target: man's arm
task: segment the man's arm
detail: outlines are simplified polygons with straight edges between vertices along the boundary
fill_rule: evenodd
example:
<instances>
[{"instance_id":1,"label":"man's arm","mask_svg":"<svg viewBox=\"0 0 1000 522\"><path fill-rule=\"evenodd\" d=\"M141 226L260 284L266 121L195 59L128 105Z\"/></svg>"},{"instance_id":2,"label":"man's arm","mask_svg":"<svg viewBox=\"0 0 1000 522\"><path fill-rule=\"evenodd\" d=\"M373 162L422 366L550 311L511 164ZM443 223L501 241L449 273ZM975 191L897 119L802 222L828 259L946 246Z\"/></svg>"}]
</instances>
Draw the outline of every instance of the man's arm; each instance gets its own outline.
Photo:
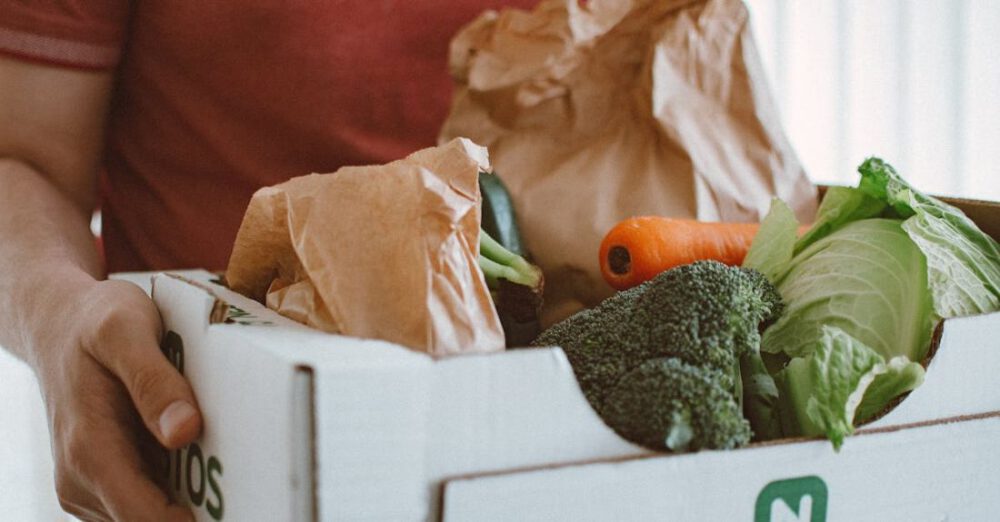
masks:
<instances>
[{"instance_id":1,"label":"man's arm","mask_svg":"<svg viewBox=\"0 0 1000 522\"><path fill-rule=\"evenodd\" d=\"M10 267L0 277L0 304L3 310L20 310L31 319L23 305L35 300L36 287L22 280L27 277L34 277L50 263L58 264L63 273L47 275L54 277L99 278L102 270L89 228L89 217L95 206L95 189L100 160L106 114L112 85L111 74L77 72L20 62L0 56L0 179L3 189L0 194L0 266ZM26 344L8 336L18 330L10 313L0 316L0 342L26 360L30 357Z\"/></svg>"},{"instance_id":2,"label":"man's arm","mask_svg":"<svg viewBox=\"0 0 1000 522\"><path fill-rule=\"evenodd\" d=\"M160 444L174 449L191 441L200 430L201 422L191 388L158 351L161 322L155 306L138 287L125 282L103 281L102 268L89 227L104 144L104 129L114 80L111 72L87 72L23 62L0 56L0 267L0 344L27 362L35 371L45 400L56 467L56 488L63 508L86 520L188 520L191 513L170 504L148 475L139 449L140 441L152 434Z\"/></svg>"}]
</instances>

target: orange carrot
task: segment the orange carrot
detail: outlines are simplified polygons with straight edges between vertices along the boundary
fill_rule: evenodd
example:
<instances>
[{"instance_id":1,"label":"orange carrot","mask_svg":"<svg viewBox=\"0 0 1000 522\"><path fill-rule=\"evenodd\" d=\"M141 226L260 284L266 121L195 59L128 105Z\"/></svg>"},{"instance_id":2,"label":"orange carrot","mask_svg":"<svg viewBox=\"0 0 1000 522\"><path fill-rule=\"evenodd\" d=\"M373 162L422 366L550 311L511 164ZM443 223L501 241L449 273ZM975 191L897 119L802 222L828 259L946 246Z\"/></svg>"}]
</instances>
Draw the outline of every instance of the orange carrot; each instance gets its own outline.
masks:
<instances>
[{"instance_id":1,"label":"orange carrot","mask_svg":"<svg viewBox=\"0 0 1000 522\"><path fill-rule=\"evenodd\" d=\"M630 218L617 224L607 233L600 246L600 264L603 277L614 289L623 290L639 284L668 269L701 260L716 260L734 267L742 263L759 228L759 223L703 222L695 220L652 216ZM807 228L801 226L800 233Z\"/></svg>"}]
</instances>

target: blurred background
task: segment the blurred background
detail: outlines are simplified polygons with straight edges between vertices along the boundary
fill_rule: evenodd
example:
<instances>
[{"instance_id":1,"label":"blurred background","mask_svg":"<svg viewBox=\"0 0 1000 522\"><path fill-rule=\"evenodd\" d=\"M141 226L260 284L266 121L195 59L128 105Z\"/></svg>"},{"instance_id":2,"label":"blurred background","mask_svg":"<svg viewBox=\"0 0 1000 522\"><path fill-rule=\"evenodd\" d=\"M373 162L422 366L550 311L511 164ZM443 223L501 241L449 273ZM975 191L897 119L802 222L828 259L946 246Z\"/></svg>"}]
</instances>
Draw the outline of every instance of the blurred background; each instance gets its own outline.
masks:
<instances>
[{"instance_id":1,"label":"blurred background","mask_svg":"<svg viewBox=\"0 0 1000 522\"><path fill-rule=\"evenodd\" d=\"M747 0L758 47L789 138L811 178L820 183L856 184L856 168L867 156L877 155L895 166L900 173L924 192L1000 201L1000 60L996 55L1000 37L1000 3L995 0Z\"/></svg>"},{"instance_id":2,"label":"blurred background","mask_svg":"<svg viewBox=\"0 0 1000 522\"><path fill-rule=\"evenodd\" d=\"M995 54L1000 47L1000 0L747 0L759 50L788 135L808 173L817 183L856 184L855 168L869 155L877 155L893 164L910 181L926 192L1000 201L1000 59ZM54 494L47 432L39 391L27 366L0 351L0 519L22 521L62 520Z\"/></svg>"}]
</instances>

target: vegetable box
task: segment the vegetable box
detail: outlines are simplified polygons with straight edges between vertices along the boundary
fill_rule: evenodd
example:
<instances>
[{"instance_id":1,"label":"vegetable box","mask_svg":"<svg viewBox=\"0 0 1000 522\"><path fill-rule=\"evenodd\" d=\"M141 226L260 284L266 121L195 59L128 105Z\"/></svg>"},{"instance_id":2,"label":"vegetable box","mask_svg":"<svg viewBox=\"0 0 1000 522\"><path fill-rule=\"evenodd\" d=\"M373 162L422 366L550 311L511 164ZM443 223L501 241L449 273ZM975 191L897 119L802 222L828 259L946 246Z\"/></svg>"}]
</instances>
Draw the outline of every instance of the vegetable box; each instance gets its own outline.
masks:
<instances>
[{"instance_id":1,"label":"vegetable box","mask_svg":"<svg viewBox=\"0 0 1000 522\"><path fill-rule=\"evenodd\" d=\"M150 289L165 324L164 353L191 382L206 420L202 438L170 456L169 489L178 500L191 506L198 520L650 520L986 520L1000 512L1000 453L993 448L1000 432L1000 313L946 320L939 329L925 382L889 413L850 436L838 453L827 440L783 440L735 450L672 455L654 453L622 440L599 419L581 393L564 354L558 347L434 359L389 343L323 334L291 321L213 282L213 275L199 270L166 274L121 274ZM953 201L994 238L1000 231L1000 204Z\"/></svg>"}]
</instances>

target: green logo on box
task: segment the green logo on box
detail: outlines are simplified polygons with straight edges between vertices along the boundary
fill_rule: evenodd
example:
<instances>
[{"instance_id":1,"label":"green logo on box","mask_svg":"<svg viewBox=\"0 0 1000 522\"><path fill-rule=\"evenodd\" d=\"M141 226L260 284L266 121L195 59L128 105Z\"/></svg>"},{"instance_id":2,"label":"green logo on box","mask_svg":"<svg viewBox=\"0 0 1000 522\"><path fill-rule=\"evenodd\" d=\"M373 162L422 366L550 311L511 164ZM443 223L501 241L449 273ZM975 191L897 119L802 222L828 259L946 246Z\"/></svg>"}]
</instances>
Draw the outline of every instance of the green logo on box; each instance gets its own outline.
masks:
<instances>
[{"instance_id":1,"label":"green logo on box","mask_svg":"<svg viewBox=\"0 0 1000 522\"><path fill-rule=\"evenodd\" d=\"M167 331L162 341L161 350L164 355L173 366L183 375L184 371L184 350L183 341L179 334L173 331Z\"/></svg>"},{"instance_id":2,"label":"green logo on box","mask_svg":"<svg viewBox=\"0 0 1000 522\"><path fill-rule=\"evenodd\" d=\"M176 495L186 490L187 495L193 505L199 508L204 504L204 508L213 519L222 521L224 513L223 494L221 484L223 469L221 461L213 455L205 455L201 447L196 443L191 443L187 447L167 452L164 456L164 466L168 471L168 481L173 487L172 493ZM180 335L173 331L167 331L162 342L161 351L183 376L184 370L184 343ZM182 487L186 482L186 488Z\"/></svg>"},{"instance_id":3,"label":"green logo on box","mask_svg":"<svg viewBox=\"0 0 1000 522\"><path fill-rule=\"evenodd\" d=\"M828 491L825 483L818 476L808 476L770 482L757 497L754 522L825 522L827 513Z\"/></svg>"},{"instance_id":4,"label":"green logo on box","mask_svg":"<svg viewBox=\"0 0 1000 522\"><path fill-rule=\"evenodd\" d=\"M262 326L272 326L275 324L271 321L261 319L242 309L233 305L229 305L228 312L225 322L228 324L253 325Z\"/></svg>"}]
</instances>

